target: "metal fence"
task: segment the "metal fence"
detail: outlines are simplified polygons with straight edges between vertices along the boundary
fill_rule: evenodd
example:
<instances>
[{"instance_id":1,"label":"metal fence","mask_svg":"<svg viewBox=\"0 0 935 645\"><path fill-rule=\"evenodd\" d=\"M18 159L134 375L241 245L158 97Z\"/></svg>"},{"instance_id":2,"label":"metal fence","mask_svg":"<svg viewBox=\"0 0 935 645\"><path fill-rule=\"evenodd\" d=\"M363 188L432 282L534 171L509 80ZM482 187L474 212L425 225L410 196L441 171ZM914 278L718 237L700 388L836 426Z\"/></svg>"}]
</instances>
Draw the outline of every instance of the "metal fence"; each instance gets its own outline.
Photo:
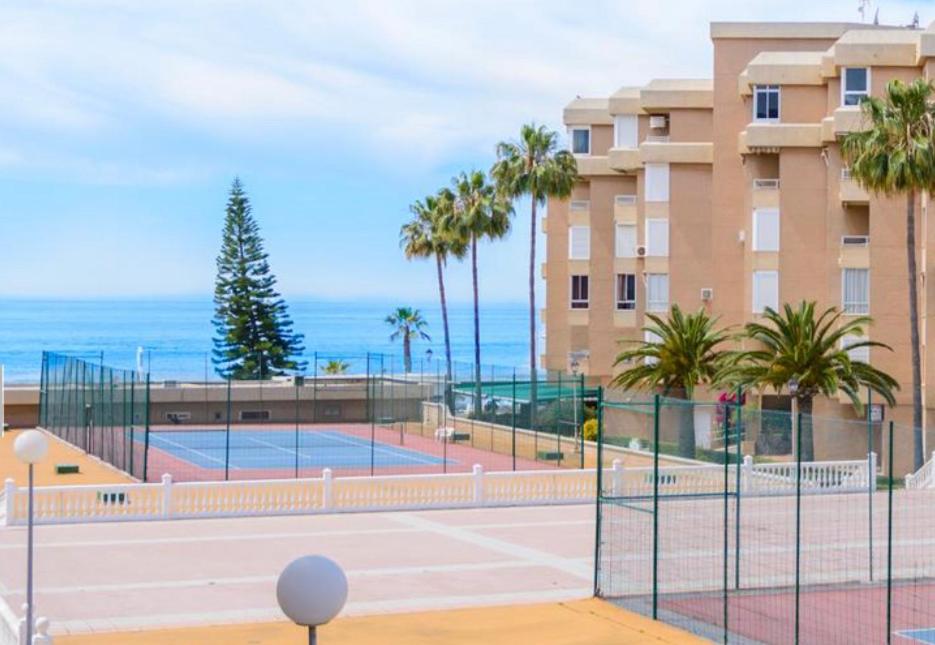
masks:
<instances>
[{"instance_id":1,"label":"metal fence","mask_svg":"<svg viewBox=\"0 0 935 645\"><path fill-rule=\"evenodd\" d=\"M788 412L750 410L735 403L698 403L656 397L623 401L600 401L595 593L625 607L722 643L851 643L930 642L935 628L935 488L905 489L893 475L894 445L912 441L911 432L889 423L793 416ZM814 462L801 460L803 442L823 443L841 434L866 437L866 441L850 441L850 453L832 461ZM647 465L628 469L607 456L620 444L645 452ZM672 466L664 458L687 450L707 463ZM797 457L779 456L793 448Z\"/></svg>"},{"instance_id":2,"label":"metal fence","mask_svg":"<svg viewBox=\"0 0 935 645\"><path fill-rule=\"evenodd\" d=\"M486 366L481 371L492 379L476 382L474 365L455 364L450 380L441 364L415 363L407 372L401 358L383 354L314 352L305 372L263 379L170 379L154 380L144 373L110 368L84 359L50 353L43 354L39 424L59 437L143 481L158 481L167 472L176 481L272 479L318 477L327 468L336 476L470 472L475 463L489 471L524 470L554 467L594 467L597 445L586 441L582 427L593 414L594 391L585 388L582 376L544 375L535 383L501 368Z\"/></svg>"}]
</instances>

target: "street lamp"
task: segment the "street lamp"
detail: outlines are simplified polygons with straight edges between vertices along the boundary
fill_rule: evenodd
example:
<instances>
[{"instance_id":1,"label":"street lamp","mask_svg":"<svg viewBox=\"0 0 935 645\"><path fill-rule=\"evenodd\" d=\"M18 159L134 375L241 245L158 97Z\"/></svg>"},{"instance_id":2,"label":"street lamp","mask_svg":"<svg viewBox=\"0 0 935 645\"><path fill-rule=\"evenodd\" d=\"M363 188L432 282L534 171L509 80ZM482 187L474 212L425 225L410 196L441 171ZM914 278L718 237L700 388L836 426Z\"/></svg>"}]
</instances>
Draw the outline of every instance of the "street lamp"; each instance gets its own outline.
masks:
<instances>
[{"instance_id":1,"label":"street lamp","mask_svg":"<svg viewBox=\"0 0 935 645\"><path fill-rule=\"evenodd\" d=\"M347 599L348 587L347 579L341 567L331 559L318 555L302 556L291 562L280 574L276 589L277 600L284 614L296 624L308 627L308 645L317 645L317 627L330 621L341 611Z\"/></svg>"},{"instance_id":2,"label":"street lamp","mask_svg":"<svg viewBox=\"0 0 935 645\"><path fill-rule=\"evenodd\" d=\"M33 619L33 554L34 550L33 535L34 513L34 465L43 459L48 451L48 442L44 434L37 430L28 430L19 435L14 443L14 452L17 459L23 463L28 464L28 518L27 551L26 638L26 643L31 643L34 628Z\"/></svg>"},{"instance_id":3,"label":"street lamp","mask_svg":"<svg viewBox=\"0 0 935 645\"><path fill-rule=\"evenodd\" d=\"M792 430L792 447L793 455L797 461L800 457L799 452L798 437L799 427L798 429L797 404L797 394L799 386L798 379L794 377L789 380L787 386L791 396Z\"/></svg>"}]
</instances>

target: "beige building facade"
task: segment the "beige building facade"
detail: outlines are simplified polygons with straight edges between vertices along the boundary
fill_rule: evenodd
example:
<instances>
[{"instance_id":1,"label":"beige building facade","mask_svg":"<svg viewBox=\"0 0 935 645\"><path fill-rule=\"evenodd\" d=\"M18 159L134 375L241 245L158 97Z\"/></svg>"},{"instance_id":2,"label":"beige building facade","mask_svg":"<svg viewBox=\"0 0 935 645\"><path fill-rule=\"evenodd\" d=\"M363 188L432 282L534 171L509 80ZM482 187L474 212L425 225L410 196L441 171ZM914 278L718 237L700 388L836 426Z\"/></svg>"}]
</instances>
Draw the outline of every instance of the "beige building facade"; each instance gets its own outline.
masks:
<instances>
[{"instance_id":1,"label":"beige building facade","mask_svg":"<svg viewBox=\"0 0 935 645\"><path fill-rule=\"evenodd\" d=\"M569 200L550 200L543 226L547 236L547 257L542 269L546 284L544 368L568 370L573 361L593 382L608 382L621 341L642 339L646 312L665 312L673 303L689 311L703 307L725 324L738 327L757 318L764 308L805 299L840 308L850 315L869 314L875 321L867 336L892 346L893 352L875 349L854 354L891 373L902 385L898 407L886 411L886 419L911 425L911 383L905 238L905 200L871 196L852 181L840 155L840 137L863 126L858 102L866 95L881 96L890 79L935 78L935 25L926 30L839 23L713 23L710 28L714 54L712 79L655 79L640 87L624 87L607 97L574 99L563 112L570 148L577 158L580 178ZM935 366L934 330L927 323L935 308L926 277L935 257L929 254L935 235L928 225L926 197L918 205L919 276L924 400L935 407L935 382L926 377ZM862 442L856 429L816 433L816 457L831 458L856 455ZM854 410L842 399L816 402L816 415L856 421ZM911 470L911 439L908 430L897 438L897 473ZM925 438L927 450L935 449L935 434Z\"/></svg>"}]
</instances>

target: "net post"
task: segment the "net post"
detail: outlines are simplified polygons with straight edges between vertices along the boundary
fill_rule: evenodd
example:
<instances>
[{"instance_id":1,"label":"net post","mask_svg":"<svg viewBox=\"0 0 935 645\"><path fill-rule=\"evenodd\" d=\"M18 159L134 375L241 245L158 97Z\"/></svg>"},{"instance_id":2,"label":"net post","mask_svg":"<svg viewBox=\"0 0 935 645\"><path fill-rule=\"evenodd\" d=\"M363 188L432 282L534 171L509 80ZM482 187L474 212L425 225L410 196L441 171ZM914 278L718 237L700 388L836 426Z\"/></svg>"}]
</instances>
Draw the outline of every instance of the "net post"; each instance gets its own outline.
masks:
<instances>
[{"instance_id":1,"label":"net post","mask_svg":"<svg viewBox=\"0 0 935 645\"><path fill-rule=\"evenodd\" d=\"M146 378L144 396L144 405L145 409L144 416L144 444L142 481L146 484L148 473L148 462L150 439L150 387L151 383L150 379L150 375L147 371Z\"/></svg>"},{"instance_id":2,"label":"net post","mask_svg":"<svg viewBox=\"0 0 935 645\"><path fill-rule=\"evenodd\" d=\"M597 435L596 493L595 539L594 572L593 587L595 597L600 595L599 575L600 565L602 497L602 452L603 398L603 388L599 386L597 394L597 418L598 422ZM515 376L514 378L514 390L515 388Z\"/></svg>"},{"instance_id":3,"label":"net post","mask_svg":"<svg viewBox=\"0 0 935 645\"><path fill-rule=\"evenodd\" d=\"M800 576L801 554L801 433L801 412L796 412L795 420L796 426L796 444L795 448L796 458L796 487L795 520L795 586L794 605L795 609L794 616L794 643L799 644L800 628Z\"/></svg>"},{"instance_id":4,"label":"net post","mask_svg":"<svg viewBox=\"0 0 935 645\"><path fill-rule=\"evenodd\" d=\"M228 373L226 381L226 420L225 443L225 452L224 469L225 481L229 480L230 437L231 425L232 400L231 397L231 383L232 377Z\"/></svg>"},{"instance_id":5,"label":"net post","mask_svg":"<svg viewBox=\"0 0 935 645\"><path fill-rule=\"evenodd\" d=\"M887 540L887 572L886 595L886 644L890 644L892 640L892 598L893 578L892 573L893 543L893 470L894 466L893 447L894 423L891 419L889 426L888 451L888 479Z\"/></svg>"},{"instance_id":6,"label":"net post","mask_svg":"<svg viewBox=\"0 0 935 645\"><path fill-rule=\"evenodd\" d=\"M660 406L660 395L656 393L653 400L653 439L654 443L653 458L653 539L652 574L652 616L653 620L658 620L658 567L659 545L659 464Z\"/></svg>"}]
</instances>

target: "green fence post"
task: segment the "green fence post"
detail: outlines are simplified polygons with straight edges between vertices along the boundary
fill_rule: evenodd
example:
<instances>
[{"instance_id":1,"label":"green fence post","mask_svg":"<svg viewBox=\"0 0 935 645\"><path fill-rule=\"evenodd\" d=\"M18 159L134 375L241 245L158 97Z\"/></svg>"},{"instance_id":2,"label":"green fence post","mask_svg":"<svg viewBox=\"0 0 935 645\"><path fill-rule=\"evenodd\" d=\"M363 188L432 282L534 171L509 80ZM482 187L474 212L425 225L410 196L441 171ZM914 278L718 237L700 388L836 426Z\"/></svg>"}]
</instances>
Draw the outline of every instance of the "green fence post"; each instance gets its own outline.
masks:
<instances>
[{"instance_id":1,"label":"green fence post","mask_svg":"<svg viewBox=\"0 0 935 645\"><path fill-rule=\"evenodd\" d=\"M315 350L313 361L313 399L312 422L313 424L317 423L317 403L318 359L318 352Z\"/></svg>"},{"instance_id":2,"label":"green fence post","mask_svg":"<svg viewBox=\"0 0 935 645\"><path fill-rule=\"evenodd\" d=\"M230 438L232 405L231 394L231 376L227 375L226 402L226 421L225 444L225 458L224 462L225 482L229 479Z\"/></svg>"},{"instance_id":3,"label":"green fence post","mask_svg":"<svg viewBox=\"0 0 935 645\"><path fill-rule=\"evenodd\" d=\"M730 422L729 415L730 407L729 402L725 400L723 408L724 456L723 483L724 487L723 500L723 559L722 582L723 614L723 642L728 643L728 601L729 557L729 473L730 451Z\"/></svg>"},{"instance_id":4,"label":"green fence post","mask_svg":"<svg viewBox=\"0 0 935 645\"><path fill-rule=\"evenodd\" d=\"M143 473L142 480L145 484L148 479L148 458L150 439L150 374L146 373L146 378L144 396L144 443L143 466Z\"/></svg>"},{"instance_id":5,"label":"green fence post","mask_svg":"<svg viewBox=\"0 0 935 645\"><path fill-rule=\"evenodd\" d=\"M577 423L574 431L579 438L579 449L580 453L579 468L583 469L585 465L585 448L583 426L585 422L584 389L584 374L579 375L579 381L576 385L578 388L578 399L576 405L576 411L580 425Z\"/></svg>"},{"instance_id":6,"label":"green fence post","mask_svg":"<svg viewBox=\"0 0 935 645\"><path fill-rule=\"evenodd\" d=\"M134 473L135 433L135 393L136 377L134 373L132 380L130 382L130 437L128 461L129 461L129 473L132 477Z\"/></svg>"},{"instance_id":7,"label":"green fence post","mask_svg":"<svg viewBox=\"0 0 935 645\"><path fill-rule=\"evenodd\" d=\"M602 396L603 390L599 386L597 396L597 418L598 422L597 435L597 445L596 500L595 538L594 561L594 577L593 586L595 597L600 595L599 573L600 569L602 498L602 433L603 401Z\"/></svg>"},{"instance_id":8,"label":"green fence post","mask_svg":"<svg viewBox=\"0 0 935 645\"><path fill-rule=\"evenodd\" d=\"M557 409L556 420L554 429L557 443L556 449L557 464L560 468L562 459L561 445L561 441L563 401L562 380L562 375L559 371L558 376L557 402L556 400Z\"/></svg>"},{"instance_id":9,"label":"green fence post","mask_svg":"<svg viewBox=\"0 0 935 645\"><path fill-rule=\"evenodd\" d=\"M893 578L892 574L893 538L893 469L894 423L891 419L889 426L888 451L888 494L887 549L886 626L886 641L888 645L892 642L892 588Z\"/></svg>"},{"instance_id":10,"label":"green fence post","mask_svg":"<svg viewBox=\"0 0 935 645\"><path fill-rule=\"evenodd\" d=\"M299 477L299 418L300 412L299 379L294 376L295 398L295 479Z\"/></svg>"},{"instance_id":11,"label":"green fence post","mask_svg":"<svg viewBox=\"0 0 935 645\"><path fill-rule=\"evenodd\" d=\"M654 620L658 619L658 563L659 541L659 449L660 427L660 394L654 394L653 411L654 415L653 422L653 439L654 443L653 460L653 550L652 573L652 616Z\"/></svg>"},{"instance_id":12,"label":"green fence post","mask_svg":"<svg viewBox=\"0 0 935 645\"><path fill-rule=\"evenodd\" d=\"M872 405L872 391L868 385L867 392L867 407L866 411L867 429L867 449L868 471L868 550L869 580L873 582L873 567L874 563L873 550L873 496L876 485L876 477L875 464L873 458L872 425L872 417L871 413Z\"/></svg>"},{"instance_id":13,"label":"green fence post","mask_svg":"<svg viewBox=\"0 0 935 645\"><path fill-rule=\"evenodd\" d=\"M743 388L738 386L736 394L736 408L737 416L735 425L736 445L735 451L736 455L735 464L736 471L735 484L735 590L740 588L741 515L740 511L742 496L742 470L743 457L742 453L743 423Z\"/></svg>"},{"instance_id":14,"label":"green fence post","mask_svg":"<svg viewBox=\"0 0 935 645\"><path fill-rule=\"evenodd\" d=\"M514 368L512 375L512 388L511 411L511 431L512 453L512 470L516 471L516 373Z\"/></svg>"},{"instance_id":15,"label":"green fence post","mask_svg":"<svg viewBox=\"0 0 935 645\"><path fill-rule=\"evenodd\" d=\"M801 422L802 414L798 412L795 419L796 439L795 451L796 455L796 472L795 537L795 572L794 621L794 643L799 644L800 622L800 575L801 553L801 441L802 427Z\"/></svg>"}]
</instances>

